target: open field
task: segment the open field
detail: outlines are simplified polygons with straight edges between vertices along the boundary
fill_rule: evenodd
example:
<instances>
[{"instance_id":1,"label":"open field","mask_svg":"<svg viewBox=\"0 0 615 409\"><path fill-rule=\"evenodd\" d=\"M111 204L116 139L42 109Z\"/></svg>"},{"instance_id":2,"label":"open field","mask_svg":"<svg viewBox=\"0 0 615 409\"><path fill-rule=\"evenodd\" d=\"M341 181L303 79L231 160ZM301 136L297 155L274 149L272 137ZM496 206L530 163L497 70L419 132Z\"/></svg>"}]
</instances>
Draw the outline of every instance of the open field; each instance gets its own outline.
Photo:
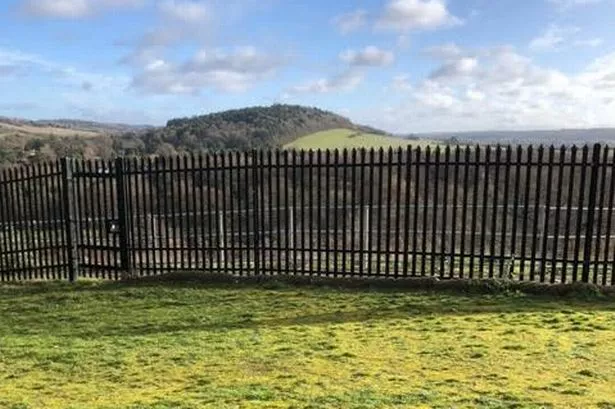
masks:
<instances>
[{"instance_id":1,"label":"open field","mask_svg":"<svg viewBox=\"0 0 615 409\"><path fill-rule=\"evenodd\" d=\"M316 288L294 288L269 283L266 287L192 284L104 284L84 282L73 286L66 284L35 284L0 287L0 407L13 409L42 408L72 409L111 408L154 409L175 408L465 408L615 408L615 306L597 301L592 303L520 296L466 296L447 294L369 292Z\"/></svg>"},{"instance_id":2,"label":"open field","mask_svg":"<svg viewBox=\"0 0 615 409\"><path fill-rule=\"evenodd\" d=\"M435 145L434 141L427 141L407 140L375 134L363 133L348 129L334 129L308 135L300 138L285 146L286 149L317 149L370 148L391 147L395 148L408 146L410 143L414 146L420 146Z\"/></svg>"},{"instance_id":3,"label":"open field","mask_svg":"<svg viewBox=\"0 0 615 409\"><path fill-rule=\"evenodd\" d=\"M35 126L23 124L18 125L0 122L0 137L9 134L13 135L15 134L35 137L38 136L48 136L67 137L78 136L88 138L99 136L100 134L96 132L84 130L47 126Z\"/></svg>"}]
</instances>

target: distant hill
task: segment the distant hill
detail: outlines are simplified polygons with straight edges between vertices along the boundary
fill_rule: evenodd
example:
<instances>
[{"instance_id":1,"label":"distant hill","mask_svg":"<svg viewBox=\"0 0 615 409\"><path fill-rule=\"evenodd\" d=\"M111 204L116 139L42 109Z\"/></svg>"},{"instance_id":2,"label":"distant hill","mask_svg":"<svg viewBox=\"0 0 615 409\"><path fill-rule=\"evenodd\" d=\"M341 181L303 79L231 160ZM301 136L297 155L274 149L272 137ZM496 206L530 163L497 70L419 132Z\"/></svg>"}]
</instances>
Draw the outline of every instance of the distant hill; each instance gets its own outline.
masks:
<instances>
[{"instance_id":1,"label":"distant hill","mask_svg":"<svg viewBox=\"0 0 615 409\"><path fill-rule=\"evenodd\" d=\"M528 131L490 131L468 132L452 132L436 133L414 134L410 137L415 137L440 140L449 140L453 139L462 143L495 144L510 144L514 145L518 144L571 145L575 144L578 145L601 143L615 145L615 128L595 128L593 129L572 129L550 130Z\"/></svg>"},{"instance_id":2,"label":"distant hill","mask_svg":"<svg viewBox=\"0 0 615 409\"><path fill-rule=\"evenodd\" d=\"M139 136L145 144L146 153L168 153L172 150L183 151L234 149L242 150L256 148L280 147L306 135L332 129L346 129L358 131L363 128L356 125L346 118L333 113L316 108L278 104L273 106L239 109L188 118L170 119L165 127L149 130ZM372 131L383 132L370 129Z\"/></svg>"}]
</instances>

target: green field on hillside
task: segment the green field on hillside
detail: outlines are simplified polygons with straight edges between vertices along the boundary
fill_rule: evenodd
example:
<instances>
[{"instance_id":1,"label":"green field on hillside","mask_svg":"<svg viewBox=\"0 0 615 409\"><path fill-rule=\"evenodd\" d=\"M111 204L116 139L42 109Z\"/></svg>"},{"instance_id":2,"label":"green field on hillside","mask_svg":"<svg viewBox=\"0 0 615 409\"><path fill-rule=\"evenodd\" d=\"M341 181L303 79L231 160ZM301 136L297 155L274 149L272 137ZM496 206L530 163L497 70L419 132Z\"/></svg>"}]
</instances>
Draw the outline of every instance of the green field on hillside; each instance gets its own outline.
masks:
<instances>
[{"instance_id":1,"label":"green field on hillside","mask_svg":"<svg viewBox=\"0 0 615 409\"><path fill-rule=\"evenodd\" d=\"M390 148L407 147L410 143L413 146L420 146L435 145L433 141L404 140L404 139L362 132L348 129L334 129L304 136L286 145L285 149L327 149L360 148Z\"/></svg>"},{"instance_id":2,"label":"green field on hillside","mask_svg":"<svg viewBox=\"0 0 615 409\"><path fill-rule=\"evenodd\" d=\"M326 409L427 408L615 408L615 306L602 301L580 301L513 295L464 295L385 291L359 291L309 287L295 287L273 283L264 285L183 283L85 283L0 285L0 409L93 409L302 408Z\"/></svg>"}]
</instances>

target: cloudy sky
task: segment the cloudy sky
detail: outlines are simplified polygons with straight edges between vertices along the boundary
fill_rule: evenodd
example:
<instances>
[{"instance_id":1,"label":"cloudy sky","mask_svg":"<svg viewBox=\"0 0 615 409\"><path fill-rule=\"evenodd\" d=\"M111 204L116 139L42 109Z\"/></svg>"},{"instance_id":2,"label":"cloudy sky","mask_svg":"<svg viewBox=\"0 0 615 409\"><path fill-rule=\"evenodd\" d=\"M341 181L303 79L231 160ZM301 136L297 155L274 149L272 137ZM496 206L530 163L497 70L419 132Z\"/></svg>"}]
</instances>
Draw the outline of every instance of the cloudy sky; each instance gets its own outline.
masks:
<instances>
[{"instance_id":1,"label":"cloudy sky","mask_svg":"<svg viewBox=\"0 0 615 409\"><path fill-rule=\"evenodd\" d=\"M615 0L335 0L0 0L0 115L33 118L71 118L161 125L168 119L246 106L279 103L305 104L334 110L359 122L398 132L561 128L615 126Z\"/></svg>"}]
</instances>

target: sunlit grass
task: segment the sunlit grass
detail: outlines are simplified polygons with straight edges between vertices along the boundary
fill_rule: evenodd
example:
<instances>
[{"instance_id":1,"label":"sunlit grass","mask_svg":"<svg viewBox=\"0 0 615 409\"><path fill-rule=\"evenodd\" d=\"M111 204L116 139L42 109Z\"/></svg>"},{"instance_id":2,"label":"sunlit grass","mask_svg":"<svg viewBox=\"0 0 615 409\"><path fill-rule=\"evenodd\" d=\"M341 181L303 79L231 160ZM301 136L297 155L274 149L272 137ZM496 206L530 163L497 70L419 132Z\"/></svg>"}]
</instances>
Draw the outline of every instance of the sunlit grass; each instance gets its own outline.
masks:
<instances>
[{"instance_id":1,"label":"sunlit grass","mask_svg":"<svg viewBox=\"0 0 615 409\"><path fill-rule=\"evenodd\" d=\"M285 146L288 149L312 149L377 148L391 148L407 147L408 145L417 146L435 145L436 143L432 141L424 141L410 140L362 132L346 129L335 129L326 131L314 133L300 138Z\"/></svg>"},{"instance_id":2,"label":"sunlit grass","mask_svg":"<svg viewBox=\"0 0 615 409\"><path fill-rule=\"evenodd\" d=\"M615 408L615 306L602 302L593 303L521 296L464 296L445 294L374 292L276 286L157 284L140 285L80 283L74 287L63 283L0 287L0 408L130 408L134 409L191 408L395 408L411 407L460 408L539 408L544 407Z\"/></svg>"}]
</instances>

